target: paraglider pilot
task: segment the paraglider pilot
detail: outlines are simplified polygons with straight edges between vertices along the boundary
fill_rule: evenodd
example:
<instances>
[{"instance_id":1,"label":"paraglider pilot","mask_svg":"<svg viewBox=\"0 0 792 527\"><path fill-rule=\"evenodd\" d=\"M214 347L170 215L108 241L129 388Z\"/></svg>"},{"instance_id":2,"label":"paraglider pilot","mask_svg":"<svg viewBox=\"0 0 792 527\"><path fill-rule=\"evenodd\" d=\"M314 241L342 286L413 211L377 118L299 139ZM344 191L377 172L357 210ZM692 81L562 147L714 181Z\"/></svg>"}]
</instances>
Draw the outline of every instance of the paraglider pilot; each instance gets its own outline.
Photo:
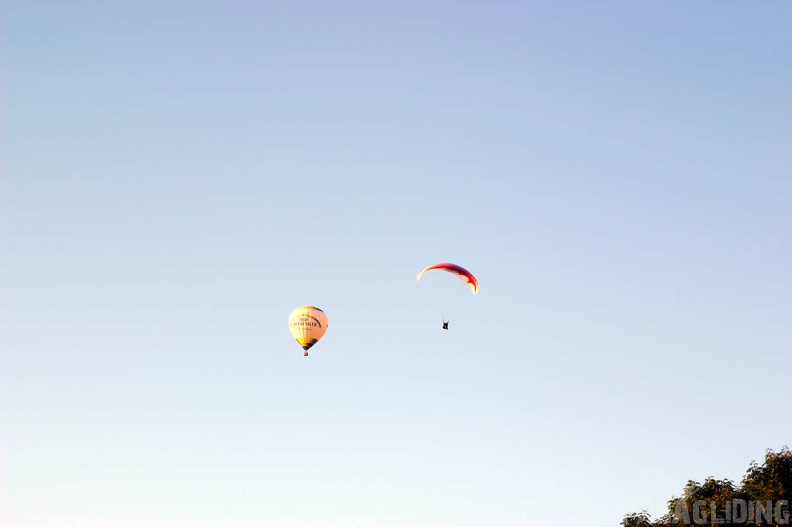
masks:
<instances>
[{"instance_id":1,"label":"paraglider pilot","mask_svg":"<svg viewBox=\"0 0 792 527\"><path fill-rule=\"evenodd\" d=\"M449 321L445 320L443 320L442 329L448 330L448 327Z\"/></svg>"}]
</instances>

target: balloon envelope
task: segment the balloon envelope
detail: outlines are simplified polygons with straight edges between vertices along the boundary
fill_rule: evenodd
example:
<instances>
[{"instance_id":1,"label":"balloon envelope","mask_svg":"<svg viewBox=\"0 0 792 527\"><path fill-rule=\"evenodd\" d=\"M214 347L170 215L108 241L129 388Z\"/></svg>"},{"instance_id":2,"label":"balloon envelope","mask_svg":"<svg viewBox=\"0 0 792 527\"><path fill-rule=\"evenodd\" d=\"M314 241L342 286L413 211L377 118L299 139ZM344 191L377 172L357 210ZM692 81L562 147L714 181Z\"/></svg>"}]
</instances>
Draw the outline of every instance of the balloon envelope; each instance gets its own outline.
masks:
<instances>
[{"instance_id":1,"label":"balloon envelope","mask_svg":"<svg viewBox=\"0 0 792 527\"><path fill-rule=\"evenodd\" d=\"M462 267L453 263L441 262L426 267L419 272L416 278L419 282L424 273L431 270L442 270L456 275L465 282L467 283L474 295L478 292L479 286L478 281L474 275Z\"/></svg>"},{"instance_id":2,"label":"balloon envelope","mask_svg":"<svg viewBox=\"0 0 792 527\"><path fill-rule=\"evenodd\" d=\"M289 317L289 327L293 336L304 351L304 355L308 356L308 350L318 342L324 335L328 328L328 319L325 313L320 309L314 306L302 306L293 310Z\"/></svg>"}]
</instances>

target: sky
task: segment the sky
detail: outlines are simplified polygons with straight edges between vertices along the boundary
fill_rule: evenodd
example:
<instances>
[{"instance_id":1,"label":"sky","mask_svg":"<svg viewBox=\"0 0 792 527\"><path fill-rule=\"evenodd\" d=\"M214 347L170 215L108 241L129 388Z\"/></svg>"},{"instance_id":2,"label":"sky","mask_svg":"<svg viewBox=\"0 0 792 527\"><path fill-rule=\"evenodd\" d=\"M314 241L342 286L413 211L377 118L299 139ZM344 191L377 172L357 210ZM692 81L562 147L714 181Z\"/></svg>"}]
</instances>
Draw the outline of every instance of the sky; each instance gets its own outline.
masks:
<instances>
[{"instance_id":1,"label":"sky","mask_svg":"<svg viewBox=\"0 0 792 527\"><path fill-rule=\"evenodd\" d=\"M790 2L444 1L359 2L171 0L116 2L10 0L4 4L0 273L0 516L8 527L484 527L617 526L625 514L645 509L656 518L689 479L726 478L739 482L750 462L792 441L789 380L792 367L792 32ZM305 357L286 326L290 310L305 304L321 307L330 320L326 336ZM414 280L420 268L442 260L462 265L479 277L480 291L475 297L458 277L438 271Z\"/></svg>"}]
</instances>

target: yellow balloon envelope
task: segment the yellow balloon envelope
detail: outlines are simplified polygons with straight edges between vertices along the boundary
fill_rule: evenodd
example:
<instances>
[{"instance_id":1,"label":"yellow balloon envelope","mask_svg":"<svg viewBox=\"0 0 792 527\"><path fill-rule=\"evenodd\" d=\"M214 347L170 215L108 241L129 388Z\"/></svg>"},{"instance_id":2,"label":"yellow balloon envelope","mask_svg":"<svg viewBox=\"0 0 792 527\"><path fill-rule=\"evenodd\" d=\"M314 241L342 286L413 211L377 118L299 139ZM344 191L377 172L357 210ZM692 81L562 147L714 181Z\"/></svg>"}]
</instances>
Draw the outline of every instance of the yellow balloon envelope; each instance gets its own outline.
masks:
<instances>
[{"instance_id":1,"label":"yellow balloon envelope","mask_svg":"<svg viewBox=\"0 0 792 527\"><path fill-rule=\"evenodd\" d=\"M304 356L308 356L308 350L318 342L324 335L328 328L328 318L322 310L313 306L302 306L293 310L289 317L289 326L292 334L299 344L304 350Z\"/></svg>"}]
</instances>

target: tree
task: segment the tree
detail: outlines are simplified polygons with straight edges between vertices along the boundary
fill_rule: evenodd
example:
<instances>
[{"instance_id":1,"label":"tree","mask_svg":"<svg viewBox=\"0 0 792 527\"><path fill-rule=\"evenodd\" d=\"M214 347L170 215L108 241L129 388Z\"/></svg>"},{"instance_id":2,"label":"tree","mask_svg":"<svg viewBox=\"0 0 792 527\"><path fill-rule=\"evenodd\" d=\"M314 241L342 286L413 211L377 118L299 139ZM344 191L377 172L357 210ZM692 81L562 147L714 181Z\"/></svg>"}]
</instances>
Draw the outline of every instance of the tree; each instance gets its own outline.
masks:
<instances>
[{"instance_id":1,"label":"tree","mask_svg":"<svg viewBox=\"0 0 792 527\"><path fill-rule=\"evenodd\" d=\"M694 525L706 525L724 527L728 525L759 526L777 526L790 524L790 504L792 500L792 451L785 445L778 453L768 448L762 466L753 460L738 487L729 479L716 479L710 475L703 483L691 480L686 484L680 497L674 497L668 501L668 513L653 522L646 510L626 515L620 524L625 527L658 527Z\"/></svg>"},{"instance_id":2,"label":"tree","mask_svg":"<svg viewBox=\"0 0 792 527\"><path fill-rule=\"evenodd\" d=\"M644 510L638 513L633 513L626 515L620 524L624 527L651 527L652 525L651 518L647 511Z\"/></svg>"},{"instance_id":3,"label":"tree","mask_svg":"<svg viewBox=\"0 0 792 527\"><path fill-rule=\"evenodd\" d=\"M792 501L792 451L786 446L777 453L770 449L766 450L765 461L761 466L752 461L748 470L741 483L741 489L745 499L765 506L765 513L768 502L778 502L779 510L774 512L776 522L785 517L788 521L790 511L789 506Z\"/></svg>"},{"instance_id":4,"label":"tree","mask_svg":"<svg viewBox=\"0 0 792 527\"><path fill-rule=\"evenodd\" d=\"M731 480L718 480L709 476L702 485L690 479L684 489L683 496L669 500L668 505L668 513L663 519L679 525L716 525L720 523L718 519L724 519L730 514L731 504L737 495L737 490Z\"/></svg>"}]
</instances>

